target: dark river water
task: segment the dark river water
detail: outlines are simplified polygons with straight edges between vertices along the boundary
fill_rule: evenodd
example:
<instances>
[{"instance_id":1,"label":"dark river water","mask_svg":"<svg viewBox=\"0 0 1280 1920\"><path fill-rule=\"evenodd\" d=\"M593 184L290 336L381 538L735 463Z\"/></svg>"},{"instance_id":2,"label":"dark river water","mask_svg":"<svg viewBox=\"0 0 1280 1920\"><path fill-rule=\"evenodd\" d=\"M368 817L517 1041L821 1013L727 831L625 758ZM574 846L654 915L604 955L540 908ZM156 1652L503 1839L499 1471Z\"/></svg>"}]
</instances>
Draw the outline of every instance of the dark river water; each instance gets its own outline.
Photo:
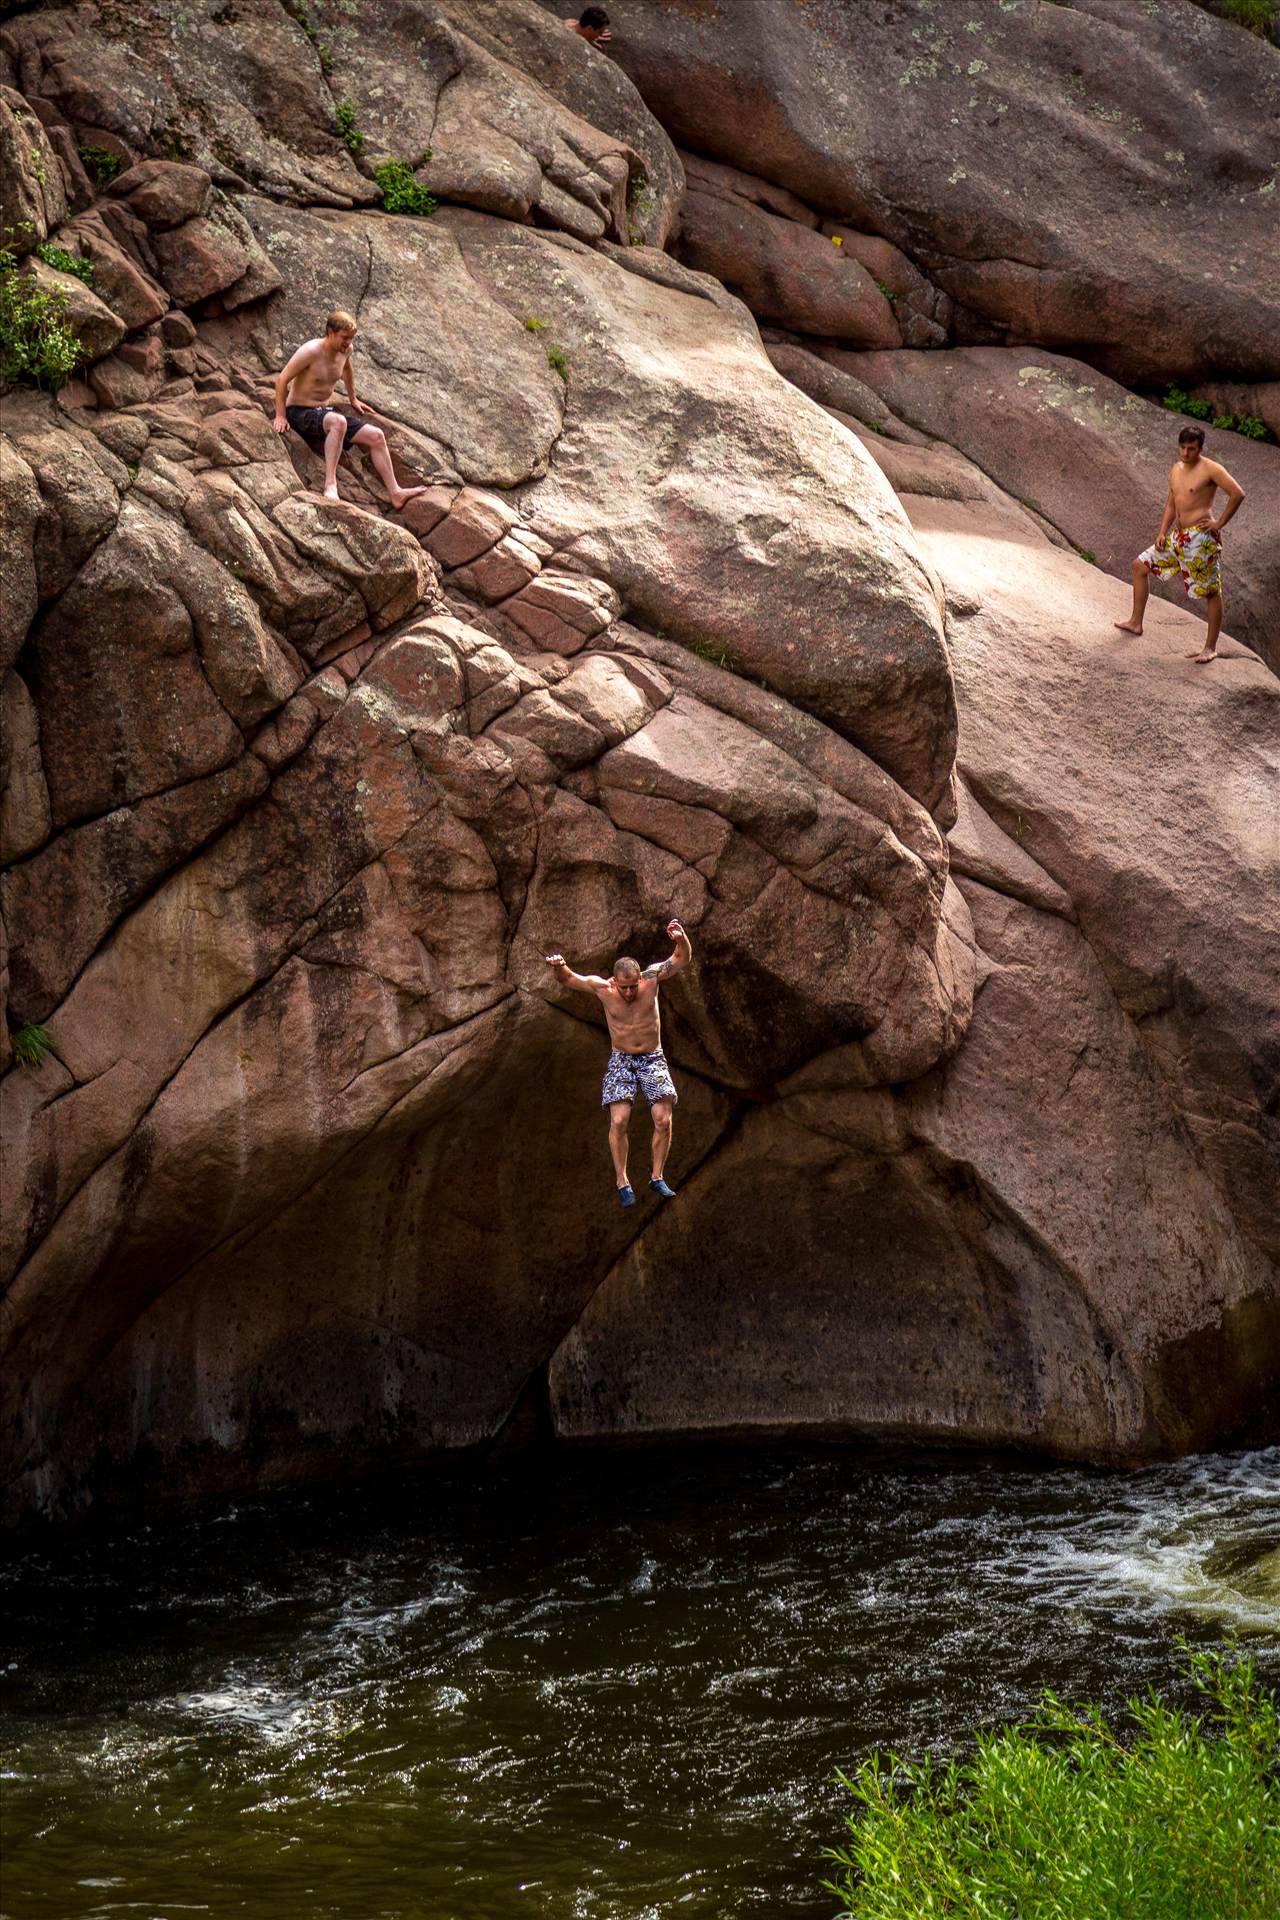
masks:
<instances>
[{"instance_id":1,"label":"dark river water","mask_svg":"<svg viewBox=\"0 0 1280 1920\"><path fill-rule=\"evenodd\" d=\"M255 1916L277 1920L667 1920L667 1916L831 1916L821 1849L842 1839L842 1796L831 1777L877 1745L940 1752L1032 1704L1042 1686L1110 1702L1148 1683L1173 1686L1179 1633L1198 1645L1237 1635L1280 1682L1280 1451L1194 1460L1129 1476L820 1453L703 1451L547 1455L345 1492L285 1498L28 1553L5 1574L3 1914L8 1918Z\"/></svg>"}]
</instances>

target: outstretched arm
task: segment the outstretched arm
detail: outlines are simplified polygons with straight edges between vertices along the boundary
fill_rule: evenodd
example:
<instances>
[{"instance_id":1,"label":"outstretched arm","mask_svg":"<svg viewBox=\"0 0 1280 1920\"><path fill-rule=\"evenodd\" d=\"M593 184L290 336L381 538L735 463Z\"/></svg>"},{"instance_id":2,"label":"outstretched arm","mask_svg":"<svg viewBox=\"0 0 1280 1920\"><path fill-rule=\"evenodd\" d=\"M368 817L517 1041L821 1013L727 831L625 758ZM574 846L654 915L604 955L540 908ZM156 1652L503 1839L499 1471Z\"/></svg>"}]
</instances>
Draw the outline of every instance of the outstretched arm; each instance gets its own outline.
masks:
<instances>
[{"instance_id":1,"label":"outstretched arm","mask_svg":"<svg viewBox=\"0 0 1280 1920\"><path fill-rule=\"evenodd\" d=\"M644 970L644 978L658 980L680 971L687 967L692 961L692 946L681 923L673 918L668 924L666 931L675 943L671 956L667 959L657 963Z\"/></svg>"},{"instance_id":2,"label":"outstretched arm","mask_svg":"<svg viewBox=\"0 0 1280 1920\"><path fill-rule=\"evenodd\" d=\"M275 383L275 415L273 423L275 430L282 434L288 431L288 422L285 415L287 391L294 378L300 373L310 358L310 346L303 346L296 351L279 374Z\"/></svg>"},{"instance_id":3,"label":"outstretched arm","mask_svg":"<svg viewBox=\"0 0 1280 1920\"><path fill-rule=\"evenodd\" d=\"M1223 511L1211 518L1208 524L1210 531L1217 533L1230 520L1241 504L1245 496L1244 491L1234 479L1218 463L1212 463L1211 471L1218 485L1227 496L1227 502Z\"/></svg>"},{"instance_id":4,"label":"outstretched arm","mask_svg":"<svg viewBox=\"0 0 1280 1920\"><path fill-rule=\"evenodd\" d=\"M544 955L547 964L556 974L558 979L565 985L578 990L594 994L607 985L605 978L598 976L586 976L575 973L567 964L562 954L557 953Z\"/></svg>"}]
</instances>

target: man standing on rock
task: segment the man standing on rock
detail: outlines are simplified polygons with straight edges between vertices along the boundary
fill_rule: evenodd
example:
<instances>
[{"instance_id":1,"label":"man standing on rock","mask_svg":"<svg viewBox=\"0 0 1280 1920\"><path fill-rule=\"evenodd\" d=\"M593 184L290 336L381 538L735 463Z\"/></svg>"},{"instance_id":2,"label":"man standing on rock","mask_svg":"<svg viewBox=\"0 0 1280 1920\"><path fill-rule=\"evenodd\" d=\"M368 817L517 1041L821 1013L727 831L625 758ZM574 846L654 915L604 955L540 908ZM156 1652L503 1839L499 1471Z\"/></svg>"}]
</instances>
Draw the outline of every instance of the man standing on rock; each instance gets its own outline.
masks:
<instances>
[{"instance_id":1,"label":"man standing on rock","mask_svg":"<svg viewBox=\"0 0 1280 1920\"><path fill-rule=\"evenodd\" d=\"M323 497L338 501L337 474L339 456L352 444L365 448L396 509L428 489L424 486L403 487L396 478L383 431L359 418L367 411L356 395L351 349L358 329L355 317L340 308L329 315L324 336L304 343L292 356L275 381L275 430L282 435L292 427L325 462ZM331 396L340 378L349 396L348 408L332 406Z\"/></svg>"},{"instance_id":2,"label":"man standing on rock","mask_svg":"<svg viewBox=\"0 0 1280 1920\"><path fill-rule=\"evenodd\" d=\"M1141 553L1132 565L1133 609L1129 620L1115 623L1121 632L1141 634L1152 572L1164 580L1180 576L1186 593L1206 603L1207 633L1203 649L1191 656L1199 665L1214 661L1223 614L1220 532L1244 500L1244 491L1220 464L1203 456L1204 430L1198 427L1185 427L1178 436L1178 459L1171 471L1169 491L1155 544ZM1219 516L1213 514L1213 500L1218 487L1226 494L1226 506Z\"/></svg>"},{"instance_id":3,"label":"man standing on rock","mask_svg":"<svg viewBox=\"0 0 1280 1920\"><path fill-rule=\"evenodd\" d=\"M611 978L574 974L559 952L546 955L545 960L564 984L598 998L604 1008L612 1049L604 1077L601 1104L610 1111L609 1139L620 1205L626 1209L635 1203L635 1194L627 1179L628 1132L637 1086L644 1092L651 1111L653 1131L650 1189L665 1201L676 1196L662 1176L672 1137L674 1107L679 1100L661 1044L658 990L660 981L691 964L692 946L679 920L673 918L665 929L676 945L668 958L642 970L637 961L625 955L616 961Z\"/></svg>"}]
</instances>

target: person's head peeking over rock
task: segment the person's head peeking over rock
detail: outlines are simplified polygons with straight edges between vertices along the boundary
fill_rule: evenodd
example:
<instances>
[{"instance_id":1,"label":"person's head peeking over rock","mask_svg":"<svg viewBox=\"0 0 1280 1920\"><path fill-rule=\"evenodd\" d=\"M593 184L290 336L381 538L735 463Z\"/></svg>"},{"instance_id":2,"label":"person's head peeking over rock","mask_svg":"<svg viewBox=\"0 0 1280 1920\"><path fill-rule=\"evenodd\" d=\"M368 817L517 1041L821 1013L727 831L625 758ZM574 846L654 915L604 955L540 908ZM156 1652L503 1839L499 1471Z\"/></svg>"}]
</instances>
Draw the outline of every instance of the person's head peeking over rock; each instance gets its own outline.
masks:
<instances>
[{"instance_id":1,"label":"person's head peeking over rock","mask_svg":"<svg viewBox=\"0 0 1280 1920\"><path fill-rule=\"evenodd\" d=\"M609 29L609 17L604 7L590 6L583 9L579 17L566 19L565 24L594 46L601 46L612 38Z\"/></svg>"}]
</instances>

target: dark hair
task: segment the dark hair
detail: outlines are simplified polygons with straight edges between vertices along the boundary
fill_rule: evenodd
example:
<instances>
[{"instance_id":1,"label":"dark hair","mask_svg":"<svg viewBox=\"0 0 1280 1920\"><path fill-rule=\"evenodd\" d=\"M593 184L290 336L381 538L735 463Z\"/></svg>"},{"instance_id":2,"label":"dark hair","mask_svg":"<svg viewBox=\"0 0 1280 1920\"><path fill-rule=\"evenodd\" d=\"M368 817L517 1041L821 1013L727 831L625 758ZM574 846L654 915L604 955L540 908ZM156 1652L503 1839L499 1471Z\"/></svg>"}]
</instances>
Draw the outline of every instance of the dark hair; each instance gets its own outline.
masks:
<instances>
[{"instance_id":1,"label":"dark hair","mask_svg":"<svg viewBox=\"0 0 1280 1920\"><path fill-rule=\"evenodd\" d=\"M1194 441L1199 447L1203 448L1205 437L1203 428L1196 426L1186 426L1178 434L1178 445Z\"/></svg>"},{"instance_id":2,"label":"dark hair","mask_svg":"<svg viewBox=\"0 0 1280 1920\"><path fill-rule=\"evenodd\" d=\"M602 29L609 26L609 16L604 8L597 6L589 6L584 8L579 17L578 24L583 27L594 29Z\"/></svg>"},{"instance_id":3,"label":"dark hair","mask_svg":"<svg viewBox=\"0 0 1280 1920\"><path fill-rule=\"evenodd\" d=\"M613 970L613 978L626 980L642 978L642 970L637 961L629 956L622 956L616 960Z\"/></svg>"}]
</instances>

